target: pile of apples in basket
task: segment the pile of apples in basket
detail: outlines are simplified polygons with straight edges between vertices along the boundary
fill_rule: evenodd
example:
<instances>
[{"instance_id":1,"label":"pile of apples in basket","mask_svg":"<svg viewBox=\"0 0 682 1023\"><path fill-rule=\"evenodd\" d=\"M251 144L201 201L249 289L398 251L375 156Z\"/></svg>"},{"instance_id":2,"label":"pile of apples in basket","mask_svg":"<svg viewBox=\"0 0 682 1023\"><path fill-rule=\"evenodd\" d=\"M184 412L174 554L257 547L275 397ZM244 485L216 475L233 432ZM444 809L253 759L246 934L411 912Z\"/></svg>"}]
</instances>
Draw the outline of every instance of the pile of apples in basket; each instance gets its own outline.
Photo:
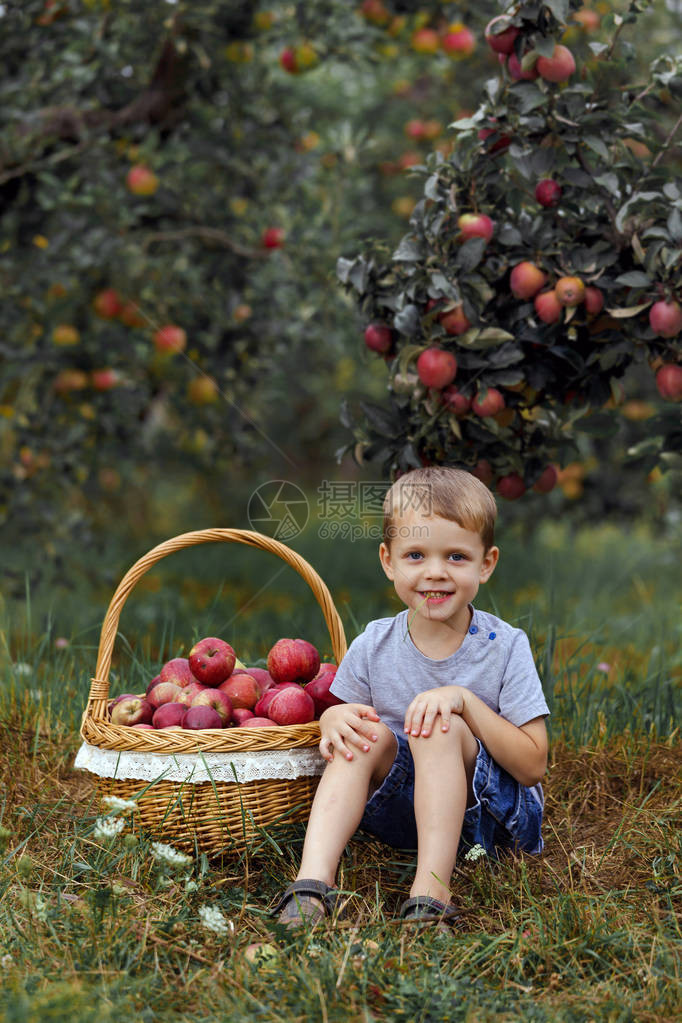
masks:
<instances>
[{"instance_id":1,"label":"pile of apples in basket","mask_svg":"<svg viewBox=\"0 0 682 1023\"><path fill-rule=\"evenodd\" d=\"M220 638L207 637L195 644L186 658L173 658L164 664L159 674L149 684L144 695L124 694L109 702L108 706L111 723L142 729L201 729L233 727L273 727L308 723L319 717L326 708L340 702L329 691L336 672L336 665L330 663L320 664L320 656L313 644L301 639L279 639L269 651L266 670L258 667L245 667L237 658L232 646Z\"/></svg>"}]
</instances>

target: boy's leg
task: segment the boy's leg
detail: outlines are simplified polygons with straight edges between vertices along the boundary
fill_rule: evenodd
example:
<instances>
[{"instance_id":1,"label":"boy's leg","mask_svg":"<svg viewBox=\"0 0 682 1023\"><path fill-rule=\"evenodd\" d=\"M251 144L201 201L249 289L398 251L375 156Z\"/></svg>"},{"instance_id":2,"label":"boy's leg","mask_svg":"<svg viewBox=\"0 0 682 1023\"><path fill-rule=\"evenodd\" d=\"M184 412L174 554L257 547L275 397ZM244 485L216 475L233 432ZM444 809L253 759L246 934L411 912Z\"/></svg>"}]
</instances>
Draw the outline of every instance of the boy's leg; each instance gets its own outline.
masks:
<instances>
[{"instance_id":1,"label":"boy's leg","mask_svg":"<svg viewBox=\"0 0 682 1023\"><path fill-rule=\"evenodd\" d=\"M370 782L377 787L390 771L397 751L397 742L394 734L386 725L376 723L377 742L371 743L369 752L353 749L353 760L349 761L337 753L326 767L316 791L307 828L301 863L296 879L317 879L333 886L339 861L345 846L360 824L368 798Z\"/></svg>"},{"instance_id":2,"label":"boy's leg","mask_svg":"<svg viewBox=\"0 0 682 1023\"><path fill-rule=\"evenodd\" d=\"M470 796L478 747L477 740L462 718L451 714L448 732L442 731L439 717L435 722L430 737L409 737L409 745L413 757L415 773L414 806L418 837L417 867L410 896L427 895L446 904L450 901L449 885L456 858L464 816Z\"/></svg>"}]
</instances>

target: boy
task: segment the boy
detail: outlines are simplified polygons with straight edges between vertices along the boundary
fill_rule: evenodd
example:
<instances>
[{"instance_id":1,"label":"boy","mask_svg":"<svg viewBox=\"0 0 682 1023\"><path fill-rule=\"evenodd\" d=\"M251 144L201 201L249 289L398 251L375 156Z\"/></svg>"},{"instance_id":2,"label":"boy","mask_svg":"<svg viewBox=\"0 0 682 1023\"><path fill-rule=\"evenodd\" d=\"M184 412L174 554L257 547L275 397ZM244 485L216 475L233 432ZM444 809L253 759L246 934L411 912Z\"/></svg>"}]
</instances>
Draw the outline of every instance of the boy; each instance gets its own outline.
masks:
<instances>
[{"instance_id":1,"label":"boy","mask_svg":"<svg viewBox=\"0 0 682 1023\"><path fill-rule=\"evenodd\" d=\"M384 504L384 538L379 551L382 567L407 609L394 617L372 621L353 642L337 671L331 691L344 703L328 708L320 718L320 751L328 762L313 801L298 878L284 893L275 909L281 923L293 928L330 914L334 906L336 869L347 842L359 827L395 847L417 849L417 867L411 890L399 913L406 922L453 921L456 916L449 888L458 848L481 844L492 857L498 849L542 850L541 826L543 803L541 781L547 764L546 704L525 633L472 606L479 587L491 577L500 553L493 543L496 506L491 492L469 472L443 466L407 472L389 489Z\"/></svg>"}]
</instances>

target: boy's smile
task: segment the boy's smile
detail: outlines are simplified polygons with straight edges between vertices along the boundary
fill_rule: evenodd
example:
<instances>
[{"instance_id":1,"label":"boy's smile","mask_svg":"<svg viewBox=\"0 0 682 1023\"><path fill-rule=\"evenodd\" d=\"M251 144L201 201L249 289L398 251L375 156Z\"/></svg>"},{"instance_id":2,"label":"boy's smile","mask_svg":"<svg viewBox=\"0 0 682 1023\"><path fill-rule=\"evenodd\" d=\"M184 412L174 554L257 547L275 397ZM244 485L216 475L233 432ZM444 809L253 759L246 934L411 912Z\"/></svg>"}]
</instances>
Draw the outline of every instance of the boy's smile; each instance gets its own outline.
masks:
<instances>
[{"instance_id":1,"label":"boy's smile","mask_svg":"<svg viewBox=\"0 0 682 1023\"><path fill-rule=\"evenodd\" d=\"M387 577L393 581L397 595L414 615L410 615L410 630L414 638L444 644L453 641L453 631L462 639L470 624L469 604L473 601L480 585L490 577L497 562L498 550L495 546L485 552L479 532L462 527L458 523L436 516L425 516L415 512L409 512L394 521L394 537L389 548L383 542L380 547L380 559Z\"/></svg>"}]
</instances>

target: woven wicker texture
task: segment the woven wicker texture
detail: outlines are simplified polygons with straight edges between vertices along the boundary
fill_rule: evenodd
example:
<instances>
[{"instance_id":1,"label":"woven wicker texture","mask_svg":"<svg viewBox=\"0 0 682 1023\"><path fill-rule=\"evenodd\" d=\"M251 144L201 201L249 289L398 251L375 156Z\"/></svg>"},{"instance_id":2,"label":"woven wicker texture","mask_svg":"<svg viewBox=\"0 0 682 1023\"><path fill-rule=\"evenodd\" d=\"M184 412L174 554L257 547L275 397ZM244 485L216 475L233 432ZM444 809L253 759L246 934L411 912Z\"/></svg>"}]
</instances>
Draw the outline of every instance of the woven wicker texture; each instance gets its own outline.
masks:
<instances>
[{"instance_id":1,"label":"woven wicker texture","mask_svg":"<svg viewBox=\"0 0 682 1023\"><path fill-rule=\"evenodd\" d=\"M183 548L216 541L241 543L274 553L297 571L310 587L324 614L336 662L340 663L347 649L343 626L326 585L306 560L278 541L253 531L216 528L181 534L153 548L130 568L113 594L101 631L96 669L81 727L81 737L91 745L115 751L149 753L223 753L267 751L316 746L320 735L318 722L285 727L210 729L199 731L138 730L113 724L108 720L109 670L121 612L127 598L141 577L159 560ZM319 777L302 776L292 779L264 779L243 784L210 782L192 785L160 780L152 784L136 780L97 778L99 794L137 799L140 827L148 833L189 851L196 847L208 853L240 847L258 835L260 828L278 821L299 821L307 818Z\"/></svg>"},{"instance_id":2,"label":"woven wicker texture","mask_svg":"<svg viewBox=\"0 0 682 1023\"><path fill-rule=\"evenodd\" d=\"M112 795L124 799L133 799L145 788L144 796L137 801L139 812L135 815L137 824L148 836L188 852L198 851L210 853L232 848L237 851L259 835L259 829L269 825L302 821L307 818L318 781L318 777L303 777L292 780L282 779L258 781L238 786L222 782L189 785L160 781L147 790L146 783L130 780L98 779L99 796Z\"/></svg>"}]
</instances>

